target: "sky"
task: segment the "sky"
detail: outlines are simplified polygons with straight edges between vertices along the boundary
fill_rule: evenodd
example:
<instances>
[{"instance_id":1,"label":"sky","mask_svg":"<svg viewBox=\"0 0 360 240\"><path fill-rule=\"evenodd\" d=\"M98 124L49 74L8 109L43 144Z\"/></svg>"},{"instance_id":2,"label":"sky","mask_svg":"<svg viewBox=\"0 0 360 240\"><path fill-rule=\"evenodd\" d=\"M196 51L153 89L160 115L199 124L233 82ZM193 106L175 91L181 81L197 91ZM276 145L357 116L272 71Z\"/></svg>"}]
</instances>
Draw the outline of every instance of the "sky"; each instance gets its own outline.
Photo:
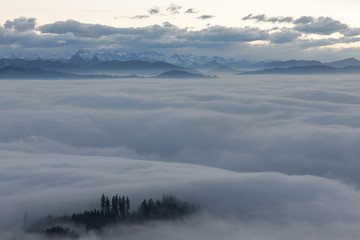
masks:
<instances>
[{"instance_id":1,"label":"sky","mask_svg":"<svg viewBox=\"0 0 360 240\"><path fill-rule=\"evenodd\" d=\"M336 60L348 57L357 57L359 53L359 41L360 29L358 12L360 4L357 0L338 1L334 0L309 1L266 1L262 0L248 1L214 1L119 1L112 0L102 1L72 1L66 0L61 2L38 0L29 2L17 0L2 3L3 13L0 20L0 47L3 56L15 55L53 57L70 55L80 48L91 49L117 49L129 52L139 52L152 50L167 54L195 54L209 56L217 55L239 59L249 59L254 60L299 58L325 60Z\"/></svg>"},{"instance_id":2,"label":"sky","mask_svg":"<svg viewBox=\"0 0 360 240\"><path fill-rule=\"evenodd\" d=\"M321 17L319 16L332 17L354 27L358 24L359 18L356 10L360 5L359 1L353 0L346 0L342 1L330 0L324 0L314 1L306 0L301 2L293 0L286 1L278 0L267 1L263 0L243 1L223 0L220 5L218 1L188 1L190 0L176 1L161 0L153 1L140 1L142 0L127 1L105 0L106 1L94 0L87 1L83 0L72 1L66 0L60 2L41 0L36 0L32 2L21 0L3 2L3 9L8 10L3 12L2 17L2 21L17 18L22 16L38 18L38 24L44 24L72 19L87 23L95 23L117 27L145 26L151 24L160 24L166 20L181 27L195 27L200 28L206 26L202 21L196 21L192 15L181 14L191 9L196 13L195 17L203 15L212 15L215 19L208 21L212 24L221 25L231 27L237 27L242 25L241 18L250 14L264 14L274 16L290 16L295 17L308 16ZM152 18L141 21L137 21L127 18L139 15L149 15L149 10L159 8L159 15ZM172 5L181 7L175 11L180 14L172 14L167 9Z\"/></svg>"}]
</instances>

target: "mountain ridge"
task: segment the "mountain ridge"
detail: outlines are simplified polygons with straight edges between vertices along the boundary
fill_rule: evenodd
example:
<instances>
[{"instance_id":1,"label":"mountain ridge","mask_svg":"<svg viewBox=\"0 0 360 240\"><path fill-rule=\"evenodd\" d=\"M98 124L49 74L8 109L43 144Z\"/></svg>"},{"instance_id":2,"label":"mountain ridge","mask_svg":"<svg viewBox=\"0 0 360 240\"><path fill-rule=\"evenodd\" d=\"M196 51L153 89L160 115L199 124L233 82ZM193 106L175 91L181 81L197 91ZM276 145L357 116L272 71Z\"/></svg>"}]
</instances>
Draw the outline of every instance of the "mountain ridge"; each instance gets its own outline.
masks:
<instances>
[{"instance_id":1,"label":"mountain ridge","mask_svg":"<svg viewBox=\"0 0 360 240\"><path fill-rule=\"evenodd\" d=\"M157 78L178 78L176 79L183 78L217 78L217 76L213 76L205 75L198 73L193 73L185 71L176 70L172 70L160 74L154 77Z\"/></svg>"},{"instance_id":2,"label":"mountain ridge","mask_svg":"<svg viewBox=\"0 0 360 240\"><path fill-rule=\"evenodd\" d=\"M339 68L332 67L327 65L312 65L308 66L294 66L286 68L274 68L266 69L255 71L248 71L234 74L237 75L245 75L266 74L347 74L345 73L352 74L359 74L360 72L360 66L350 66Z\"/></svg>"},{"instance_id":3,"label":"mountain ridge","mask_svg":"<svg viewBox=\"0 0 360 240\"><path fill-rule=\"evenodd\" d=\"M125 60L120 60L102 61L98 55L90 56L92 58L83 59L80 53L77 53L66 61L62 60L50 60L36 59L32 60L19 58L5 59L0 59L0 67L3 71L2 75L6 74L5 68L10 67L14 68L12 73L8 71L9 76L14 75L15 68L20 68L15 71L26 73L21 68L28 69L28 73L30 78L36 71L30 69L37 69L37 75L41 72L38 70L43 70L42 75L53 75L62 76L66 78L71 74L78 76L102 76L106 77L124 75L135 76L140 73L145 76L163 76L167 74L169 78L177 77L188 77L193 73L192 77L205 76L196 69L210 73L260 74L296 74L313 73L317 74L332 73L359 73L360 61L355 58L349 58L332 62L323 63L316 60L295 60L266 62L262 61L258 62L244 61L247 67L232 67L233 63L227 64L223 58L217 57L217 60L212 60L203 64L194 64L193 68L175 65L164 61ZM156 55L156 53L150 52L151 55ZM223 63L217 62L222 60ZM243 72L239 72L242 68ZM183 73L188 71L188 74Z\"/></svg>"}]
</instances>

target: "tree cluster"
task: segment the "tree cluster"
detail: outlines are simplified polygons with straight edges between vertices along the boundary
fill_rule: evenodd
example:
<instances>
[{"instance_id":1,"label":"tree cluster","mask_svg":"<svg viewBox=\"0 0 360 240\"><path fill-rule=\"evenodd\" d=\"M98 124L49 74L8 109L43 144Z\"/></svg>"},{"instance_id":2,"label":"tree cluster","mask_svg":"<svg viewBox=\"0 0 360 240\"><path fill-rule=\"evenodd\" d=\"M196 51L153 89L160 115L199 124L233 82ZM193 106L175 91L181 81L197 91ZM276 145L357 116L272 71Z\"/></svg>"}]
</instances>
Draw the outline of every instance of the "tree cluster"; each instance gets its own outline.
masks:
<instances>
[{"instance_id":1,"label":"tree cluster","mask_svg":"<svg viewBox=\"0 0 360 240\"><path fill-rule=\"evenodd\" d=\"M55 217L49 216L43 221L47 227L44 232L49 236L74 236L73 231L67 228L63 227L64 223L67 227L70 223L80 226L84 226L86 231L94 230L97 231L101 231L105 226L116 224L127 224L142 223L153 220L172 220L184 216L193 212L194 208L186 202L183 202L172 196L163 196L160 200L144 199L136 209L137 210L130 211L130 200L128 197L116 195L110 198L103 194L100 199L99 209L95 209L90 211L87 210L81 213L74 213L70 216Z\"/></svg>"},{"instance_id":2,"label":"tree cluster","mask_svg":"<svg viewBox=\"0 0 360 240\"><path fill-rule=\"evenodd\" d=\"M144 199L137 211L136 216L138 216L139 220L169 220L173 219L189 214L194 209L190 205L184 202L179 201L179 200L172 196L163 196L163 199L154 201L150 198L149 200Z\"/></svg>"},{"instance_id":3,"label":"tree cluster","mask_svg":"<svg viewBox=\"0 0 360 240\"><path fill-rule=\"evenodd\" d=\"M81 224L85 225L87 230L99 230L107 225L117 223L126 223L143 222L149 220L159 220L163 219L165 220L174 219L190 213L192 209L189 204L182 202L171 196L163 196L161 200L144 199L136 211L130 212L130 201L128 197L116 195L110 198L102 194L100 201L100 210L95 209L91 211L85 211L82 213L74 213L70 220L77 224Z\"/></svg>"}]
</instances>

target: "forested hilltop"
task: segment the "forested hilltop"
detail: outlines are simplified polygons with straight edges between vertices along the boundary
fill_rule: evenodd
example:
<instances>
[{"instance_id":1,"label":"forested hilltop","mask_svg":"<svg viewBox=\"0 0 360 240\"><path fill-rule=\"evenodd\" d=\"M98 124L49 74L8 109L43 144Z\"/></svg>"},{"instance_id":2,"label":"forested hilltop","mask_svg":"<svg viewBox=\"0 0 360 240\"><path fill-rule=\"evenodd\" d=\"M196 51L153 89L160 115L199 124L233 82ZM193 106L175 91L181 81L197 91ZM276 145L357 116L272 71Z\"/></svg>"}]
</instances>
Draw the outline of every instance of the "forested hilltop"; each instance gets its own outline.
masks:
<instances>
[{"instance_id":1,"label":"forested hilltop","mask_svg":"<svg viewBox=\"0 0 360 240\"><path fill-rule=\"evenodd\" d=\"M153 200L151 198L143 200L140 205L135 208L136 210L131 211L131 203L128 196L115 195L110 198L103 194L100 199L99 209L87 210L81 213L73 213L70 217L69 215L57 217L50 215L34 224L28 231L34 233L42 233L49 237L58 237L77 238L84 232L92 231L101 232L104 227L115 225L119 225L142 224L148 221L157 220L174 220L195 212L195 207L186 202L180 201L176 197L169 195L165 195L160 199Z\"/></svg>"}]
</instances>

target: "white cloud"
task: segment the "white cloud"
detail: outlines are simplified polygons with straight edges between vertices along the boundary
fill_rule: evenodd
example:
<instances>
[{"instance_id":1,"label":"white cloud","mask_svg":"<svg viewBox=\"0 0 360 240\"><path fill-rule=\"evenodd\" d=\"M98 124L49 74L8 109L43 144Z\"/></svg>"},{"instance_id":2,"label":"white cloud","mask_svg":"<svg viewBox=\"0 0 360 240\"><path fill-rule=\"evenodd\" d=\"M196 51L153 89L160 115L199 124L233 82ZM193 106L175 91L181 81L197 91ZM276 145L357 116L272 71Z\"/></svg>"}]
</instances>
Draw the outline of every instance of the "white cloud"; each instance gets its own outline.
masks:
<instances>
[{"instance_id":1,"label":"white cloud","mask_svg":"<svg viewBox=\"0 0 360 240\"><path fill-rule=\"evenodd\" d=\"M107 231L109 239L121 232L125 239L140 239L147 235L149 239L175 232L174 239L188 239L190 235L202 239L235 238L272 239L287 238L304 239L349 239L359 236L360 208L360 193L353 186L360 186L359 169L360 115L357 77L352 75L330 76L234 76L219 79L170 81L165 79L135 79L59 81L28 81L0 80L0 215L9 217L0 221L1 236L17 236L25 211L31 220L49 213L61 214L87 208L92 209L101 193L121 193L129 195L138 202L145 197L155 197L165 193L172 193L187 201L200 204L205 210L187 220L174 223L154 223L135 232L120 228ZM26 235L17 239L32 239ZM212 168L206 166L228 169L229 171ZM184 163L200 164L204 166L188 165ZM97 236L86 236L92 240Z\"/></svg>"},{"instance_id":2,"label":"white cloud","mask_svg":"<svg viewBox=\"0 0 360 240\"><path fill-rule=\"evenodd\" d=\"M127 81L109 80L100 84L88 82L86 88L81 85L73 85L71 91L61 82L51 81L53 88L45 88L39 83L25 82L27 96L22 92L18 93L17 86L9 82L3 82L0 110L0 139L2 148L22 151L43 152L69 152L78 154L128 156L145 159L175 162L189 162L230 169L242 172L273 171L291 174L309 174L334 178L360 185L358 157L359 151L356 146L360 139L358 119L360 113L357 109L360 100L356 93L356 85L351 76L344 76L339 80L324 76L306 79L292 79L290 86L288 76L274 78L264 81L254 76L251 83L245 80L249 77L238 77L220 82L204 81L195 82L184 80L172 86L165 80L135 80Z\"/></svg>"},{"instance_id":3,"label":"white cloud","mask_svg":"<svg viewBox=\"0 0 360 240\"><path fill-rule=\"evenodd\" d=\"M266 236L275 239L280 236L289 236L293 235L299 239L306 237L310 239L347 239L351 236L360 236L357 226L360 220L359 192L350 187L331 180L310 176L291 176L274 173L238 173L194 165L141 161L133 159L98 157L87 157L51 154L39 155L0 151L2 164L1 175L0 213L9 217L0 221L0 233L21 239L32 239L30 235L21 235L19 229L26 211L29 224L36 219L49 213L62 214L96 207L100 193L113 194L117 193L129 195L136 206L144 196L155 198L165 193L171 193L182 199L201 206L201 211L187 219L177 222L156 222L149 225L126 227L104 231L107 240L120 235L125 239L142 239L146 236L151 239L161 236L165 238L170 236L174 239L218 239L220 235L225 239L240 237L262 238ZM92 239L97 236L87 236L83 239ZM265 230L259 232L259 228Z\"/></svg>"}]
</instances>

